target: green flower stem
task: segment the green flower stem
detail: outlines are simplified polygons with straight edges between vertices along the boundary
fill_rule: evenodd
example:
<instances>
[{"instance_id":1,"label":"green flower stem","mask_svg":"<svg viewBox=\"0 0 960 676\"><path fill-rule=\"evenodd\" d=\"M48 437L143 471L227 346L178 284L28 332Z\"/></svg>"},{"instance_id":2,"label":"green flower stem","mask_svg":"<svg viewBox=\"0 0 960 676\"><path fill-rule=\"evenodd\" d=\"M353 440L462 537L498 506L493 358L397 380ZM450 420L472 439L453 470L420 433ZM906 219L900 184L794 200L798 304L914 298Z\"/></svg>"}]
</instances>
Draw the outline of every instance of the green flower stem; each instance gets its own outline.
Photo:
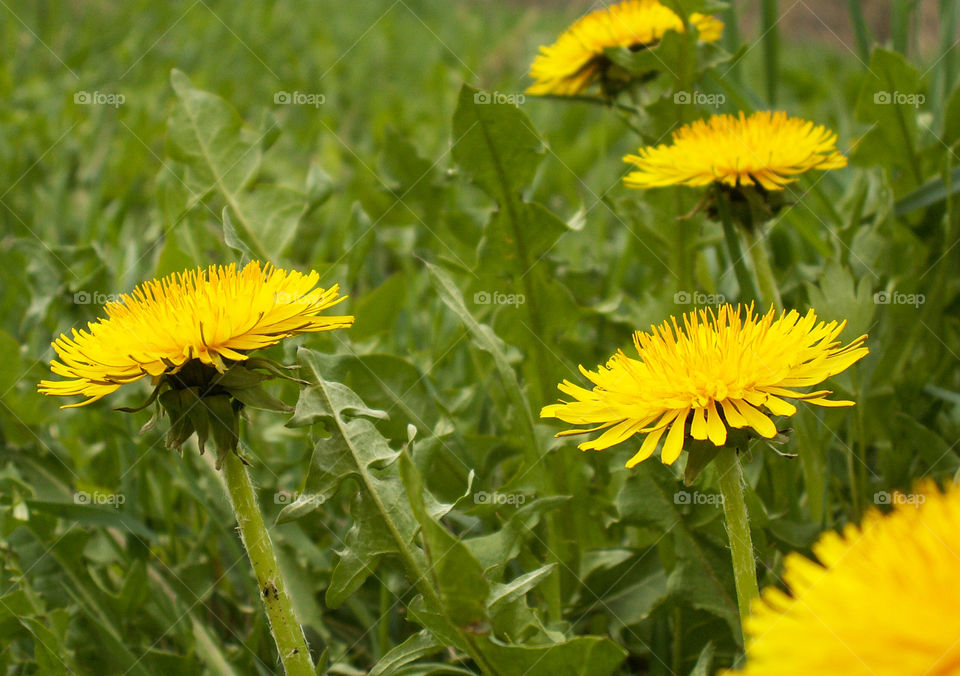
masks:
<instances>
[{"instance_id":1,"label":"green flower stem","mask_svg":"<svg viewBox=\"0 0 960 676\"><path fill-rule=\"evenodd\" d=\"M314 676L315 671L304 634L292 606L277 560L270 537L262 518L248 473L244 464L235 453L227 453L222 467L224 479L239 527L242 540L257 578L260 595L265 607L277 648L287 676Z\"/></svg>"},{"instance_id":2,"label":"green flower stem","mask_svg":"<svg viewBox=\"0 0 960 676\"><path fill-rule=\"evenodd\" d=\"M720 487L723 500L724 515L732 553L734 575L739 609L742 625L749 613L751 601L759 595L756 573L756 566L743 487L744 479L735 447L724 446L720 449L714 461L718 470Z\"/></svg>"},{"instance_id":3,"label":"green flower stem","mask_svg":"<svg viewBox=\"0 0 960 676\"><path fill-rule=\"evenodd\" d=\"M760 299L763 304L762 310L766 310L772 303L778 310L782 310L782 302L771 265L765 243L759 234L760 224L756 222L753 229L744 228L749 251L757 277Z\"/></svg>"},{"instance_id":4,"label":"green flower stem","mask_svg":"<svg viewBox=\"0 0 960 676\"><path fill-rule=\"evenodd\" d=\"M744 301L759 300L755 285L745 265L737 229L731 217L729 204L726 197L721 190L716 189L716 204L722 225L729 256L740 288L740 296Z\"/></svg>"}]
</instances>

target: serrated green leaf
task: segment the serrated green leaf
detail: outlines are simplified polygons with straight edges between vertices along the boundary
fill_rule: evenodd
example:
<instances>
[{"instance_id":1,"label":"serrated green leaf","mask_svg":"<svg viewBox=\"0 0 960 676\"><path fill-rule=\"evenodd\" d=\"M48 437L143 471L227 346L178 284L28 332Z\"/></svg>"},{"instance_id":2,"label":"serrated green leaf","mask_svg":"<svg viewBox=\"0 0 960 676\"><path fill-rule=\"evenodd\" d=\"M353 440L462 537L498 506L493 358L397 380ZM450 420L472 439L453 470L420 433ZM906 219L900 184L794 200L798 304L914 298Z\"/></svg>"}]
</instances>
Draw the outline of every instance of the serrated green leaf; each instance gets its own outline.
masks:
<instances>
[{"instance_id":1,"label":"serrated green leaf","mask_svg":"<svg viewBox=\"0 0 960 676\"><path fill-rule=\"evenodd\" d=\"M290 426L301 426L322 422L330 436L317 440L304 490L324 503L334 494L344 480L355 477L362 488L352 503L351 513L354 523L348 533L326 594L328 606L337 607L372 574L382 556L397 553L410 564L421 561L422 557L411 544L416 528L416 522L409 509L403 487L394 464L398 455L364 415L378 415L347 387L325 380L320 355L303 347L298 353L302 376L313 385L302 391Z\"/></svg>"},{"instance_id":2,"label":"serrated green leaf","mask_svg":"<svg viewBox=\"0 0 960 676\"><path fill-rule=\"evenodd\" d=\"M489 619L486 612L486 601L490 588L481 564L461 541L448 531L429 513L424 499L425 487L419 472L407 453L403 453L399 460L399 466L412 511L420 526L431 584L438 594L444 616L455 626L465 631L476 634L489 631Z\"/></svg>"},{"instance_id":3,"label":"serrated green leaf","mask_svg":"<svg viewBox=\"0 0 960 676\"><path fill-rule=\"evenodd\" d=\"M251 187L259 172L263 153L271 139L270 128L250 141L244 132L243 121L234 109L221 98L193 87L187 77L177 69L171 72L171 83L180 103L168 121L169 148L173 157L187 165L188 169L184 182L190 191L188 207L200 203L211 193L216 193L225 203L223 210L223 223L227 244L243 253L267 261L279 260L296 236L300 220L307 210L308 202L304 194L286 187L268 184Z\"/></svg>"}]
</instances>

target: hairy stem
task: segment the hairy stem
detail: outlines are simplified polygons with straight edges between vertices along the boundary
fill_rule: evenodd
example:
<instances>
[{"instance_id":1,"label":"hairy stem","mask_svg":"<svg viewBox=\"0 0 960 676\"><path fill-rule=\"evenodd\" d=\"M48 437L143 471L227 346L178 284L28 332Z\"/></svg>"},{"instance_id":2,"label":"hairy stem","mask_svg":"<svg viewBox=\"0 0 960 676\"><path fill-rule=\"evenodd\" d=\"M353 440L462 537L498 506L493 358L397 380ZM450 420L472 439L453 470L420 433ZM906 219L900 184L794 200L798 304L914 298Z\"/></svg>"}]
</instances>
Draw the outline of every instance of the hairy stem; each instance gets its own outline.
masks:
<instances>
[{"instance_id":1,"label":"hairy stem","mask_svg":"<svg viewBox=\"0 0 960 676\"><path fill-rule=\"evenodd\" d=\"M258 586L286 676L313 676L315 671L303 631L296 616L281 573L269 534L264 524L248 473L244 464L236 454L228 452L223 464L223 475L240 531L242 540L258 581Z\"/></svg>"},{"instance_id":2,"label":"hairy stem","mask_svg":"<svg viewBox=\"0 0 960 676\"><path fill-rule=\"evenodd\" d=\"M756 564L750 531L748 514L744 497L744 478L736 449L726 446L721 448L714 461L718 470L720 487L723 498L723 504L726 527L730 541L736 590L741 621L741 625L749 614L751 601L759 595L756 571Z\"/></svg>"}]
</instances>

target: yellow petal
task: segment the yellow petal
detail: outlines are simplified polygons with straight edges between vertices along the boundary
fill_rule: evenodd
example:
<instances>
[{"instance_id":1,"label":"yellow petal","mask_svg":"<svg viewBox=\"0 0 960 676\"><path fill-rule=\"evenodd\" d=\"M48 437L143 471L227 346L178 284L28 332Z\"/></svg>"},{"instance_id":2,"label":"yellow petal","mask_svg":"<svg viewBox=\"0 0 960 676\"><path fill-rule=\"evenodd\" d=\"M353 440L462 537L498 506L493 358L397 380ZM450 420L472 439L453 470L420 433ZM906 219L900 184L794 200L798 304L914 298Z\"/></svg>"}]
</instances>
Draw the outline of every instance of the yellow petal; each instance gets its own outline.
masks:
<instances>
[{"instance_id":1,"label":"yellow petal","mask_svg":"<svg viewBox=\"0 0 960 676\"><path fill-rule=\"evenodd\" d=\"M727 430L716 408L715 402L711 400L708 406L708 436L711 442L717 446L722 446L726 443L727 435Z\"/></svg>"},{"instance_id":2,"label":"yellow petal","mask_svg":"<svg viewBox=\"0 0 960 676\"><path fill-rule=\"evenodd\" d=\"M768 395L763 405L775 415L784 416L791 416L795 414L797 410L795 406L784 400L772 395Z\"/></svg>"},{"instance_id":3,"label":"yellow petal","mask_svg":"<svg viewBox=\"0 0 960 676\"><path fill-rule=\"evenodd\" d=\"M727 424L735 428L742 428L748 426L748 422L733 404L731 400L725 399L720 401Z\"/></svg>"},{"instance_id":4,"label":"yellow petal","mask_svg":"<svg viewBox=\"0 0 960 676\"><path fill-rule=\"evenodd\" d=\"M732 402L743 416L749 426L756 430L762 436L768 438L773 438L777 433L776 425L765 415L747 402L742 400L732 400Z\"/></svg>"},{"instance_id":5,"label":"yellow petal","mask_svg":"<svg viewBox=\"0 0 960 676\"><path fill-rule=\"evenodd\" d=\"M661 452L661 461L665 464L670 465L677 460L683 449L683 443L686 419L689 413L689 408L678 412L678 413L670 429Z\"/></svg>"},{"instance_id":6,"label":"yellow petal","mask_svg":"<svg viewBox=\"0 0 960 676\"><path fill-rule=\"evenodd\" d=\"M708 429L704 408L695 408L693 411L693 416L691 426L691 435L694 439L701 440L706 440L708 437Z\"/></svg>"},{"instance_id":7,"label":"yellow petal","mask_svg":"<svg viewBox=\"0 0 960 676\"><path fill-rule=\"evenodd\" d=\"M639 451L625 463L627 468L632 468L641 462L647 459L652 455L656 448L658 443L666 428L660 427L650 432L644 440Z\"/></svg>"}]
</instances>

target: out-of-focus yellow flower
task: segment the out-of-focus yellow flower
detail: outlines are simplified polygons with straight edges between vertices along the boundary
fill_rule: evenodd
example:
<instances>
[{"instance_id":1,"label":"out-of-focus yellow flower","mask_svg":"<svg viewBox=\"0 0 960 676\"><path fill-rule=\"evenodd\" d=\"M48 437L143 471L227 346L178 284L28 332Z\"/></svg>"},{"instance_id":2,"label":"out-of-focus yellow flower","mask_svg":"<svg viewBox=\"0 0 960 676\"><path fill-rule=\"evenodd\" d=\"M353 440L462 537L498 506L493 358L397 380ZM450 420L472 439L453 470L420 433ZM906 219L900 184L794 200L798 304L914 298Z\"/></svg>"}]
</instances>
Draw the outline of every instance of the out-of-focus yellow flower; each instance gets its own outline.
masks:
<instances>
[{"instance_id":1,"label":"out-of-focus yellow flower","mask_svg":"<svg viewBox=\"0 0 960 676\"><path fill-rule=\"evenodd\" d=\"M829 532L812 549L819 563L795 553L785 559L783 578L790 591L767 588L755 602L745 625L747 640L747 661L743 672L728 672L728 676L804 676L818 674L897 676L907 674L960 675L960 594L960 528L960 488L955 486L942 493L929 481L910 495L892 494L895 510L884 517L873 511L860 526L848 525L841 534Z\"/></svg>"},{"instance_id":2,"label":"out-of-focus yellow flower","mask_svg":"<svg viewBox=\"0 0 960 676\"><path fill-rule=\"evenodd\" d=\"M530 74L537 82L528 89L526 93L537 95L551 94L568 96L581 94L601 79L611 65L603 50L612 47L622 47L637 50L655 46L667 31L684 31L683 22L676 13L656 0L628 0L585 15L571 26L551 46L542 46L532 65ZM694 13L689 16L689 22L697 28L700 40L711 43L720 39L724 24L713 16Z\"/></svg>"}]
</instances>

